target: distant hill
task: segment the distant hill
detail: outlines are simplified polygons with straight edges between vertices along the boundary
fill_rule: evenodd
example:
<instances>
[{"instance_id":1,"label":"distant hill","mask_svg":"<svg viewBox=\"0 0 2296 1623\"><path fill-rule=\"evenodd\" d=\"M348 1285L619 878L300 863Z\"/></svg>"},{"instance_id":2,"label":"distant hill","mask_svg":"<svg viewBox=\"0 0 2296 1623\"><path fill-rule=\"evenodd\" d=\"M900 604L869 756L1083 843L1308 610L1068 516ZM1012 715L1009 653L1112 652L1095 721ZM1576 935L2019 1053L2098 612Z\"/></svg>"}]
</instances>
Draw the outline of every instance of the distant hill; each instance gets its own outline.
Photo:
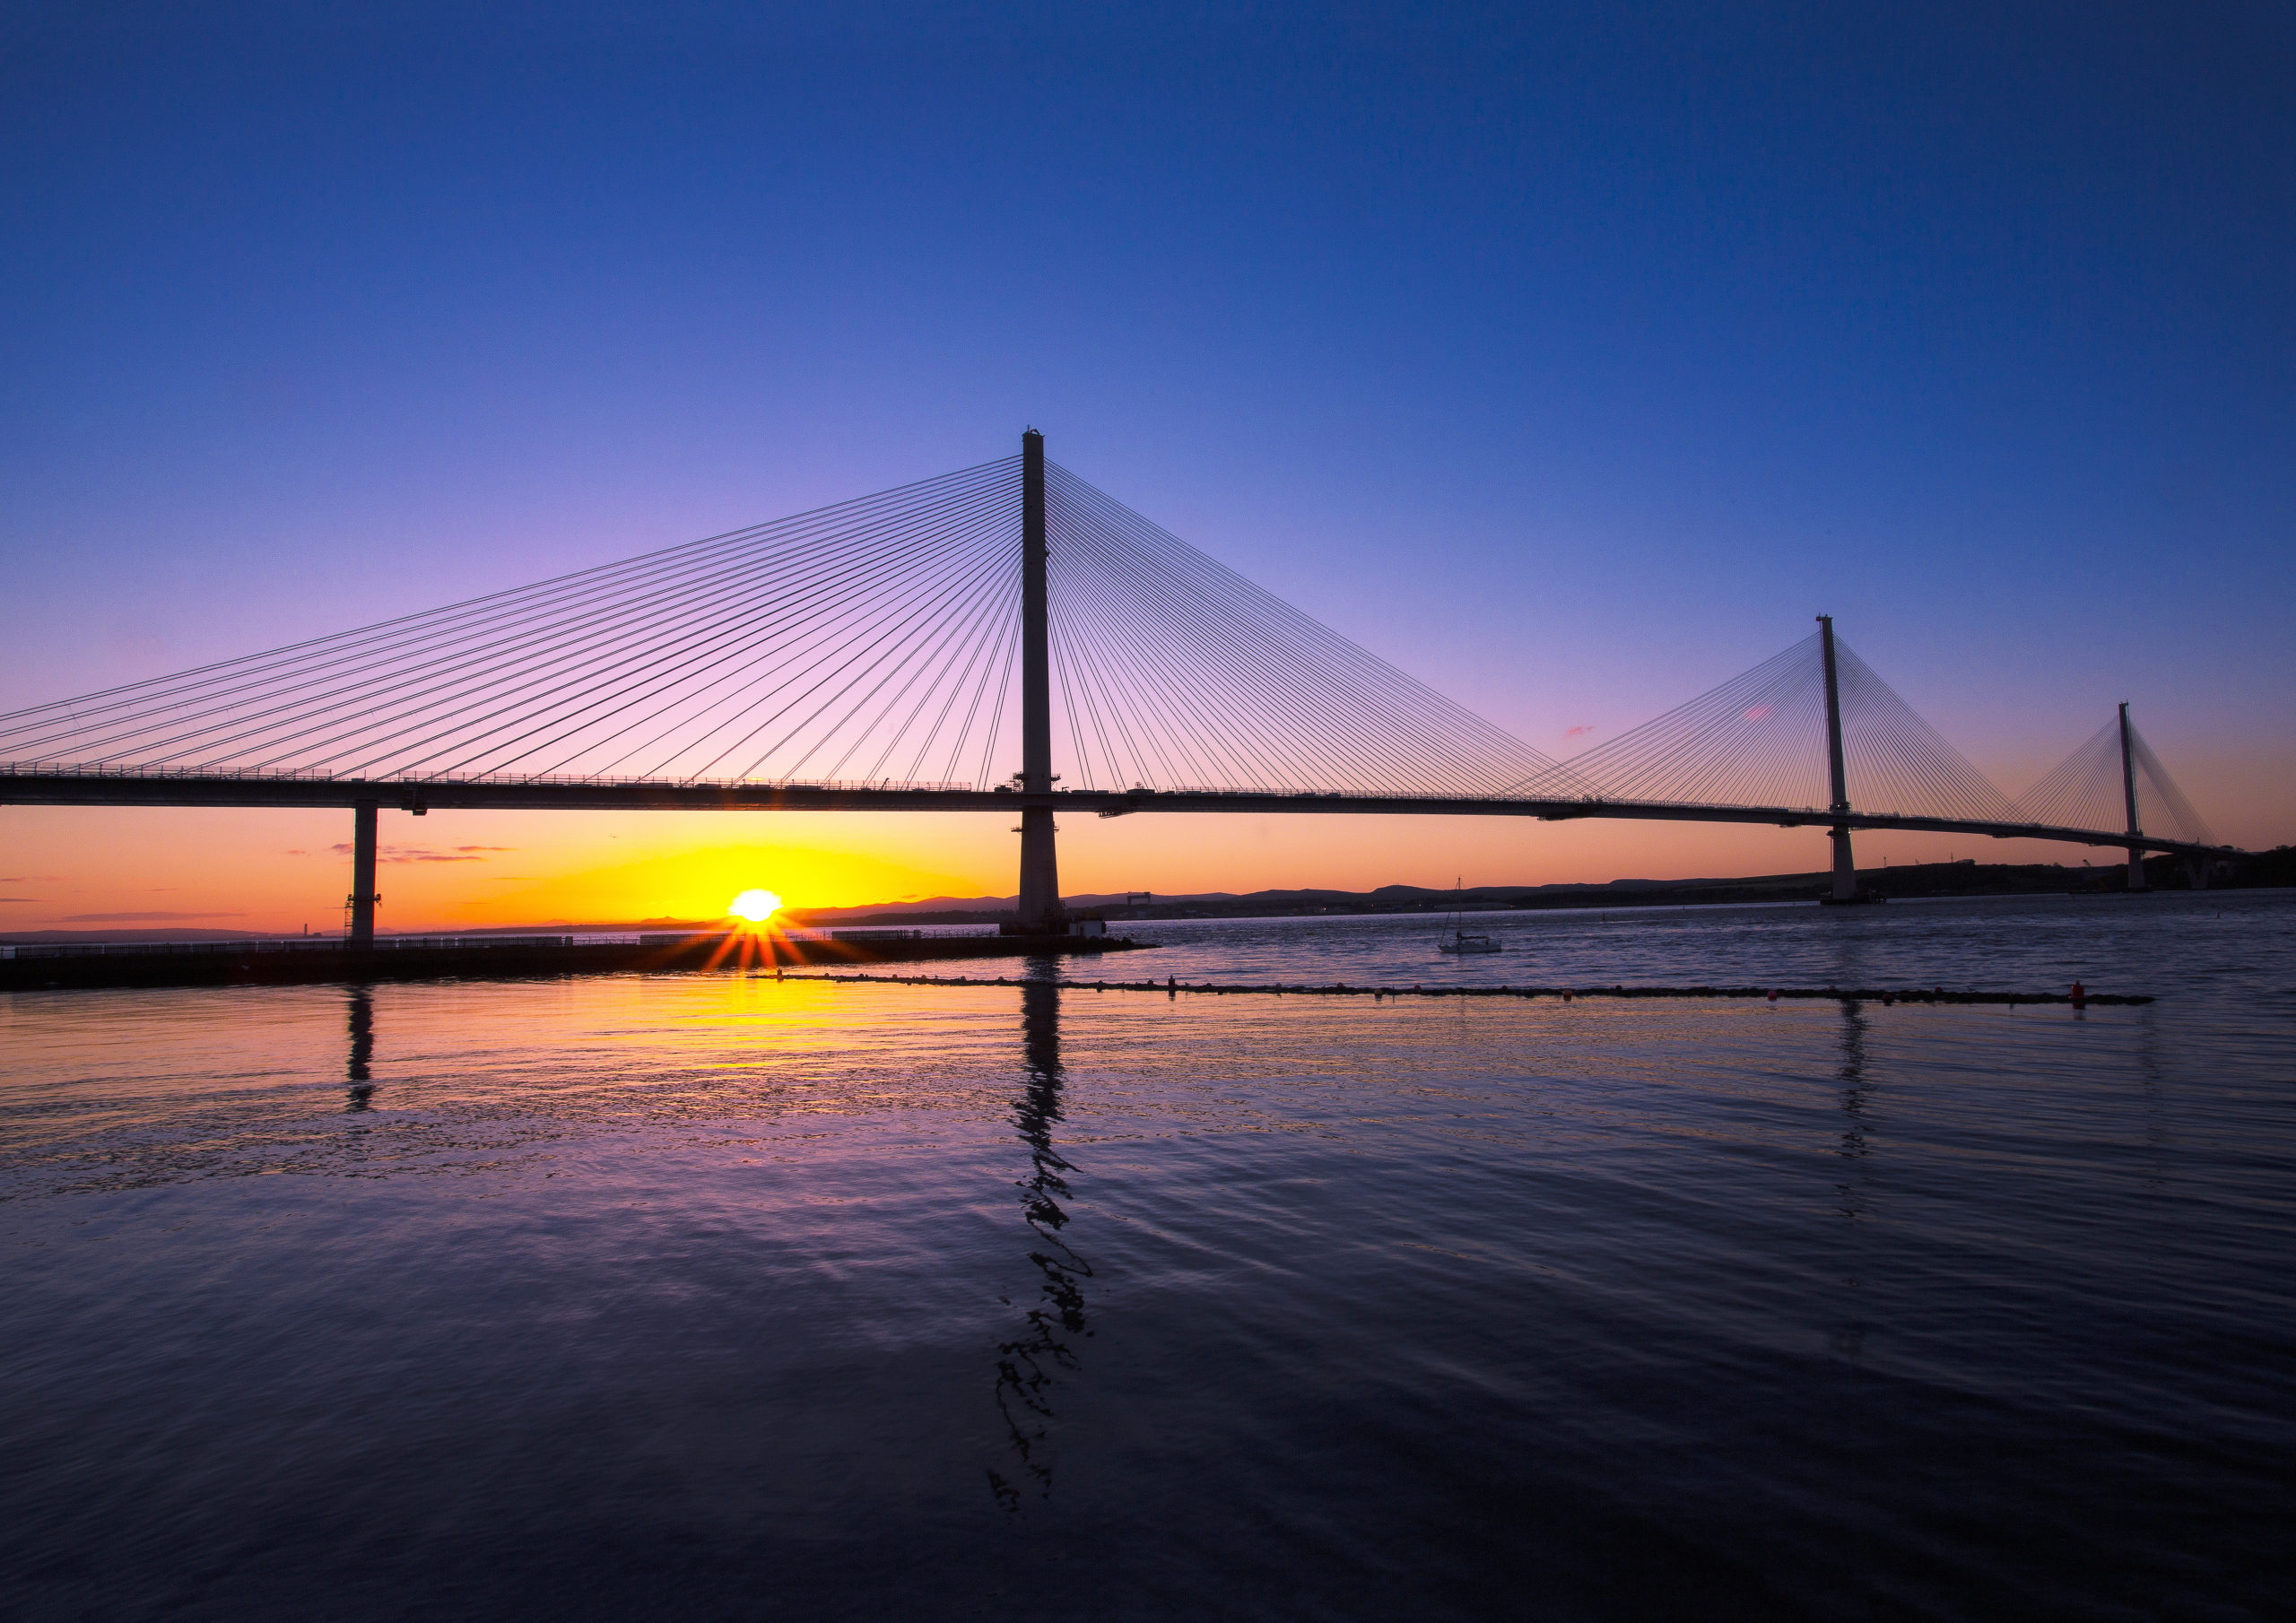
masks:
<instances>
[{"instance_id":1,"label":"distant hill","mask_svg":"<svg viewBox=\"0 0 2296 1623\"><path fill-rule=\"evenodd\" d=\"M1831 884L1829 872L1674 880L1624 879L1600 883L1472 887L1457 890L1392 884L1364 892L1315 889L1156 895L1144 904L1115 893L1065 897L1069 909L1125 919L1364 915L1636 906L1736 905L1813 900ZM1981 864L1966 860L1860 869L1863 887L1894 898L2105 892L2125 889L2126 865L2111 858L2091 865ZM807 923L950 924L1012 914L1015 898L932 898L808 913ZM2211 882L2233 888L2296 883L2288 847L2219 869ZM2181 890L2188 883L2180 859L2162 857L2147 861L2147 881L2157 890Z\"/></svg>"},{"instance_id":2,"label":"distant hill","mask_svg":"<svg viewBox=\"0 0 2296 1623\"><path fill-rule=\"evenodd\" d=\"M1474 887L1457 890L1388 884L1366 892L1316 889L1154 895L1147 902L1127 901L1125 893L1074 894L1063 898L1070 909L1130 920L1397 914L1636 906L1741 905L1811 900L1821 893L1831 875L1814 872L1750 877L1678 880L1622 879L1599 884ZM1858 877L1864 887L1894 898L2114 892L2126 888L2126 865L2116 859L2091 865L1985 864L1964 861L1861 869ZM799 928L850 924L985 924L1013 915L1016 897L944 897L845 907L789 911L785 921ZM0 944L185 942L277 938L263 932L170 928L131 930L58 930L0 933ZM560 920L436 932L465 935L531 933L539 931L585 933L667 933L722 928L725 919L655 919L578 922ZM2296 885L2296 849L2283 846L2221 865L2210 882L2233 889ZM2146 862L2147 882L2158 890L2182 890L2188 882L2180 859L2159 856Z\"/></svg>"},{"instance_id":3,"label":"distant hill","mask_svg":"<svg viewBox=\"0 0 2296 1623\"><path fill-rule=\"evenodd\" d=\"M0 933L0 944L67 944L76 942L104 942L126 944L281 939L280 933L218 929L170 927L163 928L84 930L39 930Z\"/></svg>"}]
</instances>

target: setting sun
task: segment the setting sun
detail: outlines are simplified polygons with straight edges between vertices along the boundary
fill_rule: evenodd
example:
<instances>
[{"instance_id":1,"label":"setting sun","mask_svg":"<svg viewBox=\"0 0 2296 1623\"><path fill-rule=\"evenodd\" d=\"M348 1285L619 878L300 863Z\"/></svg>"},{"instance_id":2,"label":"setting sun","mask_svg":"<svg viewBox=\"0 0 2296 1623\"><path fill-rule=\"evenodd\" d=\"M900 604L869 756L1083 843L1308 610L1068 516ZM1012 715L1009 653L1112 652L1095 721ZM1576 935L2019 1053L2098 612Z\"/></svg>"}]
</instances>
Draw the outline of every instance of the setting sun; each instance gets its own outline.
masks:
<instances>
[{"instance_id":1,"label":"setting sun","mask_svg":"<svg viewBox=\"0 0 2296 1623\"><path fill-rule=\"evenodd\" d=\"M739 893L729 905L727 911L731 915L752 923L761 923L770 917L782 905L782 898L770 890L752 889Z\"/></svg>"}]
</instances>

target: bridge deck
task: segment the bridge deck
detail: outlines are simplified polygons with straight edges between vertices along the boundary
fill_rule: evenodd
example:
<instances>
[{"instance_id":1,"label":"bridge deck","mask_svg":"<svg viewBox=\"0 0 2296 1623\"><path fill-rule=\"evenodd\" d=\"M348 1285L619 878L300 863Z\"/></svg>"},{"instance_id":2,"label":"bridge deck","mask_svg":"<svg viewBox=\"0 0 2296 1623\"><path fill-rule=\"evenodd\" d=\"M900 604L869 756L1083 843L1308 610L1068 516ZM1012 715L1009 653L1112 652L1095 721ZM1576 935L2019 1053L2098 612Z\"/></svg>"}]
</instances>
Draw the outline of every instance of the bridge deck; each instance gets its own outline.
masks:
<instances>
[{"instance_id":1,"label":"bridge deck","mask_svg":"<svg viewBox=\"0 0 2296 1623\"><path fill-rule=\"evenodd\" d=\"M422 813L435 810L698 811L1012 812L1031 806L1110 817L1143 813L1288 813L1526 817L1553 821L1600 819L1955 833L2198 856L2238 855L2239 848L2099 829L1883 813L1598 799L1423 797L1243 791L1058 791L1047 794L933 786L589 780L344 779L284 776L228 776L0 769L0 804L351 809L364 803Z\"/></svg>"}]
</instances>

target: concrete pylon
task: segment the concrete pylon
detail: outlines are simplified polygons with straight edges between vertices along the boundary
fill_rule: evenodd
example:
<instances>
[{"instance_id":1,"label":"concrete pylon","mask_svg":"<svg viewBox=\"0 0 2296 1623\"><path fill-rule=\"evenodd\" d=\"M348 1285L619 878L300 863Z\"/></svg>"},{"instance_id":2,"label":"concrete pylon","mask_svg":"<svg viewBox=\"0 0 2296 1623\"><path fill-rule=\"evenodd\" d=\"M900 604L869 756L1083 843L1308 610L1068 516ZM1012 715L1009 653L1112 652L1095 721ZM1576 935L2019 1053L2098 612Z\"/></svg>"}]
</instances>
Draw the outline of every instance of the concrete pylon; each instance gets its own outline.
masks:
<instances>
[{"instance_id":1,"label":"concrete pylon","mask_svg":"<svg viewBox=\"0 0 2296 1623\"><path fill-rule=\"evenodd\" d=\"M376 891L378 806L374 802L361 802L354 806L353 877L350 897L351 918L350 944L353 950L365 950L373 947L375 907L379 898Z\"/></svg>"},{"instance_id":2,"label":"concrete pylon","mask_svg":"<svg viewBox=\"0 0 2296 1623\"><path fill-rule=\"evenodd\" d=\"M2126 834L2135 837L2142 833L2135 779L2132 740L2127 701L2118 705L2118 725L2123 772ZM2126 889L2131 891L2142 891L2148 889L2143 865L2144 851L2133 846L2127 848L2127 872Z\"/></svg>"},{"instance_id":3,"label":"concrete pylon","mask_svg":"<svg viewBox=\"0 0 2296 1623\"><path fill-rule=\"evenodd\" d=\"M1017 910L1019 929L1027 933L1056 933L1065 930L1066 919L1060 899L1055 838L1055 813L1052 797L1048 560L1043 436L1031 429L1022 436L1022 841Z\"/></svg>"},{"instance_id":4,"label":"concrete pylon","mask_svg":"<svg viewBox=\"0 0 2296 1623\"><path fill-rule=\"evenodd\" d=\"M1831 615L1820 615L1828 738L1831 812L1847 814L1850 809L1848 796L1833 626ZM1859 890L1848 828L1839 824L1831 828L1832 866L1831 901L1846 902L1857 900Z\"/></svg>"}]
</instances>

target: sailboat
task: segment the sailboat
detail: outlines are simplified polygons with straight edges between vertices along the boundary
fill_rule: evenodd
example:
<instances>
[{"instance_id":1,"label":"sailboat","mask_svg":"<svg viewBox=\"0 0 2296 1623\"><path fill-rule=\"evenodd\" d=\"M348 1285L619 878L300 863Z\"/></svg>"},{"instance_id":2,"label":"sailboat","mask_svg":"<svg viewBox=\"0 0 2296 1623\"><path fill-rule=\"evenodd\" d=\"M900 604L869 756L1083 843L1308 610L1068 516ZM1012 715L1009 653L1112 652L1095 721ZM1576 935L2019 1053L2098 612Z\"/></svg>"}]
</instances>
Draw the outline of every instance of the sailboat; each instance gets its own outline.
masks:
<instances>
[{"instance_id":1,"label":"sailboat","mask_svg":"<svg viewBox=\"0 0 2296 1623\"><path fill-rule=\"evenodd\" d=\"M1456 907L1448 921L1450 927L1449 934L1437 942L1439 951L1452 954L1474 954L1500 952L1504 950L1499 941L1490 934L1466 932L1463 927L1460 915ZM1462 888L1463 879L1455 881L1455 897Z\"/></svg>"}]
</instances>

